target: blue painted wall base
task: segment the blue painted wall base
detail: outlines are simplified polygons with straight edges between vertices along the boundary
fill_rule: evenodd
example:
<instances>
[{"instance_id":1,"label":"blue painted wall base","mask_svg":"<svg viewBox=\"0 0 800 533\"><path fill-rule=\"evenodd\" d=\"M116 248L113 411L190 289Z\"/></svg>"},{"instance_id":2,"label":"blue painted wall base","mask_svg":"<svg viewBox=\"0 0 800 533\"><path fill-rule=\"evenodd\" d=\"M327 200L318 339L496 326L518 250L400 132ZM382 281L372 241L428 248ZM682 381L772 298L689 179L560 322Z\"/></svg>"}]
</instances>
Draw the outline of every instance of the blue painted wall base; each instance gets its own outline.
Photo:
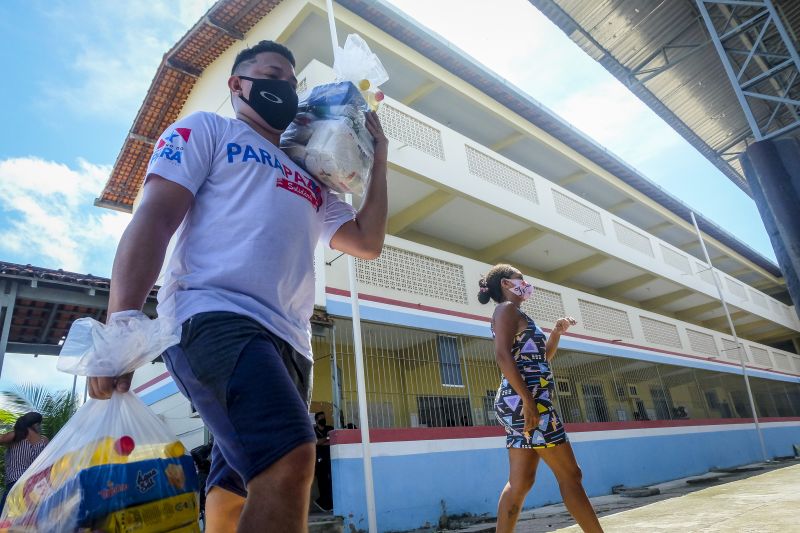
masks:
<instances>
[{"instance_id":1,"label":"blue painted wall base","mask_svg":"<svg viewBox=\"0 0 800 533\"><path fill-rule=\"evenodd\" d=\"M438 525L441 515L495 515L498 497L507 480L508 470L507 451L503 448L373 457L375 494L379 532L402 531ZM761 461L761 454L756 433L751 429L725 430L721 425L719 430L681 434L586 441L572 443L583 473L584 485L590 496L609 494L613 485L642 486L707 472L710 468L734 466ZM367 521L362 460L358 458L333 459L334 515L344 516L346 528L367 531ZM556 481L544 463L540 463L535 484L524 504L527 509L561 501ZM800 442L800 427L796 425L763 429L770 457L793 455L792 445ZM381 453L378 443L373 453Z\"/></svg>"}]
</instances>

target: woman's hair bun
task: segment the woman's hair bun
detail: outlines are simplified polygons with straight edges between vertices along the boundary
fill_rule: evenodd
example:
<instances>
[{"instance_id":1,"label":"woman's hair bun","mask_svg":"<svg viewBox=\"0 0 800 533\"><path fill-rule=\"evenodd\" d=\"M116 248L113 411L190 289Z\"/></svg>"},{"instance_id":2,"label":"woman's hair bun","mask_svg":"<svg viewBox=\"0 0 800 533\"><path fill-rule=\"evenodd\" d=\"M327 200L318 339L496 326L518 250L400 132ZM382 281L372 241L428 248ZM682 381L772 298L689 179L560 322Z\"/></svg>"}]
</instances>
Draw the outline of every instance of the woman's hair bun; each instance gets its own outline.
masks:
<instances>
[{"instance_id":1,"label":"woman's hair bun","mask_svg":"<svg viewBox=\"0 0 800 533\"><path fill-rule=\"evenodd\" d=\"M488 285L484 277L482 277L478 283L479 287L478 300L481 304L485 304L489 302L490 296Z\"/></svg>"}]
</instances>

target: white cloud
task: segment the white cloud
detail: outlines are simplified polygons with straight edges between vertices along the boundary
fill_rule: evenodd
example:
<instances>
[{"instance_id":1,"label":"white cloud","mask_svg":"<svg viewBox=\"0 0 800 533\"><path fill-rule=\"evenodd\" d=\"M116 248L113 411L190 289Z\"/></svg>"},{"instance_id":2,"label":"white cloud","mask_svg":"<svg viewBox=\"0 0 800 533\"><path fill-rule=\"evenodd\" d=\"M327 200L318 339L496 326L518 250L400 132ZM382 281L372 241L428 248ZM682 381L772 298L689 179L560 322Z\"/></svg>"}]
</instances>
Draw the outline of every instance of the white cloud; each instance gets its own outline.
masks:
<instances>
[{"instance_id":1,"label":"white cloud","mask_svg":"<svg viewBox=\"0 0 800 533\"><path fill-rule=\"evenodd\" d=\"M630 94L629 90L616 80L612 79L605 83L592 85L572 93L556 105L554 109L558 114L602 145L607 147L634 166L644 163L653 156L680 145L683 141L679 135L658 117L642 102Z\"/></svg>"},{"instance_id":2,"label":"white cloud","mask_svg":"<svg viewBox=\"0 0 800 533\"><path fill-rule=\"evenodd\" d=\"M74 113L92 116L117 116L127 122L137 110L163 56L180 38L213 4L215 0L156 0L145 2L126 2L123 7L120 3L91 0L85 9L76 9L71 2L53 7L48 4L48 15L55 26L71 30L62 34L78 51L71 59L70 69L74 75L55 88L45 87L46 102L59 106L65 105ZM77 27L81 32L71 31Z\"/></svg>"},{"instance_id":3,"label":"white cloud","mask_svg":"<svg viewBox=\"0 0 800 533\"><path fill-rule=\"evenodd\" d=\"M101 189L109 174L111 167L95 165L80 159L75 169L60 163L29 157L0 160L0 208L4 213L5 224L0 227L0 251L7 260L9 255L18 261L85 273L91 268L98 275L108 275L116 244L130 217L126 214L93 208L94 193Z\"/></svg>"}]
</instances>

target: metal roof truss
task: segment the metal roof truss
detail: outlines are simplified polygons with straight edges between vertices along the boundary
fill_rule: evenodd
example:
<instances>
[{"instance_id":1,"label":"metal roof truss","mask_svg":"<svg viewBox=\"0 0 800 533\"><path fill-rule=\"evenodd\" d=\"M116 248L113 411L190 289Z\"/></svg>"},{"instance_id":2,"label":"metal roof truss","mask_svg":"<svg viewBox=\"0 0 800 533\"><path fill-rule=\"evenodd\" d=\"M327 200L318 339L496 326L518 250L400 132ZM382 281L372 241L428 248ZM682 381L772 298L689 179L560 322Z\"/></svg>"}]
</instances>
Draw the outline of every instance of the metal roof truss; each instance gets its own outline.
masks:
<instances>
[{"instance_id":1,"label":"metal roof truss","mask_svg":"<svg viewBox=\"0 0 800 533\"><path fill-rule=\"evenodd\" d=\"M800 82L800 56L772 0L695 0L699 11L749 125L755 140L764 140L779 137L800 127ZM722 150L720 155L726 158L739 155ZM674 59L673 63L692 53L691 49L682 56Z\"/></svg>"}]
</instances>

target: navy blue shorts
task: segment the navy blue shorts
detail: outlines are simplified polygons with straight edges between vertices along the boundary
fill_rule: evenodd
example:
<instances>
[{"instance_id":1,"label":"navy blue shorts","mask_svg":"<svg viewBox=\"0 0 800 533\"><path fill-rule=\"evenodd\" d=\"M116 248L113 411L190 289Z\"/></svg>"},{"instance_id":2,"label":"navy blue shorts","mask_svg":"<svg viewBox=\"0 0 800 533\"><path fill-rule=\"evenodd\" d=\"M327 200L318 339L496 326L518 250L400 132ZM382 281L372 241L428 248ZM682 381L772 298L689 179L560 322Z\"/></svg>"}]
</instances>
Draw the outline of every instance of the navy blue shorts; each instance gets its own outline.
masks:
<instances>
[{"instance_id":1,"label":"navy blue shorts","mask_svg":"<svg viewBox=\"0 0 800 533\"><path fill-rule=\"evenodd\" d=\"M298 446L317 441L307 410L310 398L312 362L289 345L249 318L234 313L212 312L198 314L183 324L181 343L168 349L164 357L168 369L182 393L189 399L214 437L211 467L206 487L217 486L245 497L247 483Z\"/></svg>"}]
</instances>

